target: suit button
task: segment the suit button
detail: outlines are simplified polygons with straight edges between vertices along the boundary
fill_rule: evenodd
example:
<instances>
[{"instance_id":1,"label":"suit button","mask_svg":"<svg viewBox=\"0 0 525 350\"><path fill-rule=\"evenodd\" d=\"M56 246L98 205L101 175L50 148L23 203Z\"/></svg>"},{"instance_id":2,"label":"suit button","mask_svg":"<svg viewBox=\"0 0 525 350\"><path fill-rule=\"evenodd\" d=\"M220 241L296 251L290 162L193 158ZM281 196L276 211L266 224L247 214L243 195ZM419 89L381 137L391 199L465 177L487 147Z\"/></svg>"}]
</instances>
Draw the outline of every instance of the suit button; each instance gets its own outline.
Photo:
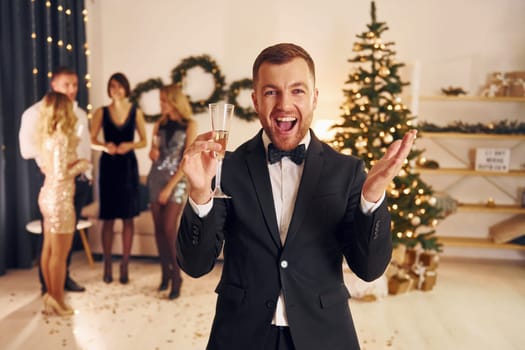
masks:
<instances>
[{"instance_id":1,"label":"suit button","mask_svg":"<svg viewBox=\"0 0 525 350\"><path fill-rule=\"evenodd\" d=\"M280 266L284 269L286 269L288 266L288 262L286 260L282 260L280 264Z\"/></svg>"},{"instance_id":2,"label":"suit button","mask_svg":"<svg viewBox=\"0 0 525 350\"><path fill-rule=\"evenodd\" d=\"M275 307L275 302L270 300L269 299L266 303L267 308L272 309Z\"/></svg>"}]
</instances>

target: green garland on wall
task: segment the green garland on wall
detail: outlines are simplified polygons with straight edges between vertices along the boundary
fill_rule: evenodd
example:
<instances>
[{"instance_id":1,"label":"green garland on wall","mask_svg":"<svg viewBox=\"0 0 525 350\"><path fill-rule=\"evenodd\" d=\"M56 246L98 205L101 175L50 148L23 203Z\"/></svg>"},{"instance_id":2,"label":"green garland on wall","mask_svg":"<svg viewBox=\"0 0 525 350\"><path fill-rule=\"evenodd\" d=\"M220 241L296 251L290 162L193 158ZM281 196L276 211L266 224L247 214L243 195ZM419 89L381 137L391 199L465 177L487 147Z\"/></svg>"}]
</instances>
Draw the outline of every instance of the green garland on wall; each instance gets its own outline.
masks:
<instances>
[{"instance_id":1,"label":"green garland on wall","mask_svg":"<svg viewBox=\"0 0 525 350\"><path fill-rule=\"evenodd\" d=\"M221 100L224 95L225 78L222 74L220 69L216 62L208 55L204 54L199 56L191 56L185 59L177 66L173 69L171 75L173 83L182 84L189 70L196 67L201 67L205 72L209 73L213 76L215 89L206 100L194 101L189 100L192 107L193 113L201 113L206 111L208 104Z\"/></svg>"},{"instance_id":2,"label":"green garland on wall","mask_svg":"<svg viewBox=\"0 0 525 350\"><path fill-rule=\"evenodd\" d=\"M183 60L172 70L171 74L172 82L176 84L183 84L189 70L196 67L200 67L207 73L211 74L214 80L214 89L206 100L192 101L190 96L188 96L193 113L201 113L207 111L208 104L219 101L227 94L227 102L235 105L235 115L241 119L248 121L252 121L256 119L257 115L255 110L251 105L246 107L240 106L237 100L241 91L246 90L252 90L253 81L247 78L232 82L227 91L225 88L225 78L216 62L208 55L204 54L199 56L191 56ZM164 84L160 78L153 78L137 84L130 94L129 100L139 107L142 94L156 89L160 89ZM152 115L144 114L146 122L153 123L157 121L161 115L157 114Z\"/></svg>"},{"instance_id":3,"label":"green garland on wall","mask_svg":"<svg viewBox=\"0 0 525 350\"><path fill-rule=\"evenodd\" d=\"M235 105L235 114L240 118L247 121L251 121L255 119L257 115L256 110L251 106L245 107L239 106L237 99L239 95L242 90L252 90L253 85L253 81L247 78L237 81L233 82L230 86L227 96L227 102L231 104Z\"/></svg>"},{"instance_id":4,"label":"green garland on wall","mask_svg":"<svg viewBox=\"0 0 525 350\"><path fill-rule=\"evenodd\" d=\"M444 126L439 126L435 124L427 122L421 122L418 124L422 131L431 132L446 132L469 133L496 134L525 134L525 122L504 120L500 121L494 122L488 124L478 123L471 124L460 121L456 121Z\"/></svg>"},{"instance_id":5,"label":"green garland on wall","mask_svg":"<svg viewBox=\"0 0 525 350\"><path fill-rule=\"evenodd\" d=\"M129 99L135 105L139 106L140 99L142 94L147 92L153 90L161 88L164 84L160 78L153 78L143 82L137 84L135 88L131 91ZM149 123L153 123L157 121L161 116L160 114L149 115L144 113L145 121Z\"/></svg>"}]
</instances>

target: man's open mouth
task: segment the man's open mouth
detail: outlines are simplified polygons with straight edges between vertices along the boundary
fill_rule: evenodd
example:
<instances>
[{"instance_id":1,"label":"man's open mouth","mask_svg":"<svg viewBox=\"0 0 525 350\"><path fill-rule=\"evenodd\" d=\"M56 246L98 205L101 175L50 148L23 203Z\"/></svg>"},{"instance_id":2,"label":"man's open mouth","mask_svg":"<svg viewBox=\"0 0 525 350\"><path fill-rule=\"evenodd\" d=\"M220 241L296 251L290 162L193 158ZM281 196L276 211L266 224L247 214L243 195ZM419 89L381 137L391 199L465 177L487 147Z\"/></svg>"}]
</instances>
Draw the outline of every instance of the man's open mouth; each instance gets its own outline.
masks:
<instances>
[{"instance_id":1,"label":"man's open mouth","mask_svg":"<svg viewBox=\"0 0 525 350\"><path fill-rule=\"evenodd\" d=\"M275 119L277 127L280 131L286 132L291 130L295 125L297 121L297 118L293 117L282 117Z\"/></svg>"}]
</instances>

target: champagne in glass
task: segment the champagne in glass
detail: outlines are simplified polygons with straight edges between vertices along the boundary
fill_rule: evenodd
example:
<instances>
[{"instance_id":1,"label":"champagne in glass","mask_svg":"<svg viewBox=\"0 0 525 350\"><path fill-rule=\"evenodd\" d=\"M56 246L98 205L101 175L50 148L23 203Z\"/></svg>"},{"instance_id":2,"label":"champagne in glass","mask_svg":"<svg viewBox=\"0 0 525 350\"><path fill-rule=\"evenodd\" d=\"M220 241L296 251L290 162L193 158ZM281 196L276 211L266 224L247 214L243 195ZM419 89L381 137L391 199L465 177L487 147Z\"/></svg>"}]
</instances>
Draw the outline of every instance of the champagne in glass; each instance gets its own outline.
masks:
<instances>
[{"instance_id":1,"label":"champagne in glass","mask_svg":"<svg viewBox=\"0 0 525 350\"><path fill-rule=\"evenodd\" d=\"M221 190L221 183L222 163L226 149L230 126L233 115L234 105L225 103L210 103L209 108L212 125L212 129L214 133L214 141L222 145L221 151L217 152L217 167L215 181L214 198L232 198Z\"/></svg>"},{"instance_id":2,"label":"champagne in glass","mask_svg":"<svg viewBox=\"0 0 525 350\"><path fill-rule=\"evenodd\" d=\"M229 131L221 130L218 130L214 131L214 141L221 144L222 148L217 154L218 158L223 159L224 157L227 143Z\"/></svg>"}]
</instances>

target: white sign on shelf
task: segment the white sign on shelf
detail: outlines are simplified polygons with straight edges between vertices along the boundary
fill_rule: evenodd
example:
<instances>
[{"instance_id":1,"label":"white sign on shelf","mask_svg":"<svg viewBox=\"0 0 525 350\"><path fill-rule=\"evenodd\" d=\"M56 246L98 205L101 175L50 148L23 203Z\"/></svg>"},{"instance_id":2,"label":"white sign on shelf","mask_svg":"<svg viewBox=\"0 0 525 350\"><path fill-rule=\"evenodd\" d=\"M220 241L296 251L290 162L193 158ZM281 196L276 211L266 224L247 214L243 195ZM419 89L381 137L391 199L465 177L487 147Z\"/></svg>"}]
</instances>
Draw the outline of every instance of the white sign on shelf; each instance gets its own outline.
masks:
<instances>
[{"instance_id":1,"label":"white sign on shelf","mask_svg":"<svg viewBox=\"0 0 525 350\"><path fill-rule=\"evenodd\" d=\"M510 169L510 149L506 148L476 148L475 171L480 171L508 172Z\"/></svg>"}]
</instances>

